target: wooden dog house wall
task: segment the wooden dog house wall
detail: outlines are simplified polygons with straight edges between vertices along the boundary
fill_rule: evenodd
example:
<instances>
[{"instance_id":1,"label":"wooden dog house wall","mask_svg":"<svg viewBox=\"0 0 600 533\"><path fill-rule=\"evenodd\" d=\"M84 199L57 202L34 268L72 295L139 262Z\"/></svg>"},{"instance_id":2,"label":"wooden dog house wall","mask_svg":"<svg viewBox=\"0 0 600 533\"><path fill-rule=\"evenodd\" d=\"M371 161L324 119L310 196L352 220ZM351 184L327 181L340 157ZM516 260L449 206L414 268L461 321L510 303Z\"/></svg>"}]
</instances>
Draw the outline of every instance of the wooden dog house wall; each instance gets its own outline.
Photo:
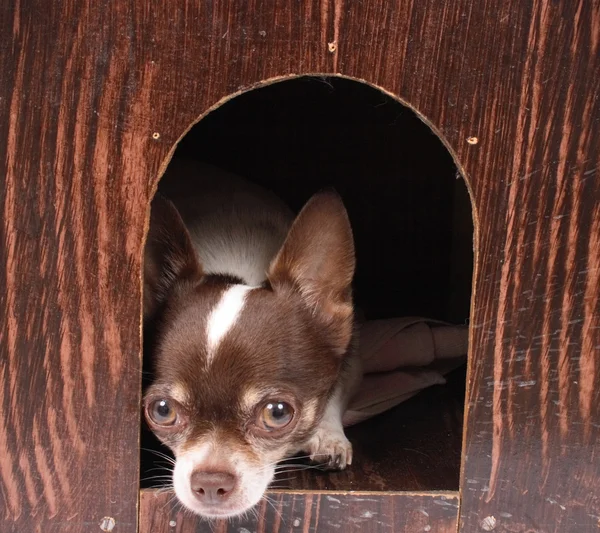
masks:
<instances>
[{"instance_id":1,"label":"wooden dog house wall","mask_svg":"<svg viewBox=\"0 0 600 533\"><path fill-rule=\"evenodd\" d=\"M561 0L489 4L467 0L443 3L434 0L387 2L334 0L254 3L240 0L89 3L8 0L0 8L0 153L1 177L0 448L0 528L1 532L204 531L208 526L164 505L171 496L139 491L138 461L141 369L140 295L141 254L150 198L173 149L188 127L227 98L277 79L304 74L339 75L371 84L415 108L447 145L469 184L476 220L476 249L464 442L459 492L328 492L313 490L273 494L276 513L266 503L246 528L268 531L347 531L359 527L369 531L426 531L577 532L598 530L600 517L600 365L597 357L600 344L600 179L600 86L600 5L596 2ZM240 530L221 523L216 530Z\"/></svg>"}]
</instances>

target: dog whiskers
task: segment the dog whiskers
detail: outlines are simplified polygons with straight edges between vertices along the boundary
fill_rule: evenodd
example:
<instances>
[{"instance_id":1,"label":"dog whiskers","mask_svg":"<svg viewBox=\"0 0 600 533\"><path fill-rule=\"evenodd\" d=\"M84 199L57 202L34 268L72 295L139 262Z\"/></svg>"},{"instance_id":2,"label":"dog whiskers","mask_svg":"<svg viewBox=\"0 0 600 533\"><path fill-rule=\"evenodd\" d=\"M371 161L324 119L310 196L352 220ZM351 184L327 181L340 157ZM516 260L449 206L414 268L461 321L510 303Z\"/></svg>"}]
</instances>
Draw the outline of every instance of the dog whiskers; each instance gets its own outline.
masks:
<instances>
[{"instance_id":1,"label":"dog whiskers","mask_svg":"<svg viewBox=\"0 0 600 533\"><path fill-rule=\"evenodd\" d=\"M147 448L141 448L142 451L146 451L147 452L152 453L163 459L167 460L170 464L175 465L175 460L171 457L162 452L155 450Z\"/></svg>"},{"instance_id":2,"label":"dog whiskers","mask_svg":"<svg viewBox=\"0 0 600 533\"><path fill-rule=\"evenodd\" d=\"M266 493L263 497L264 500L270 505L282 521L283 519L283 517L281 513L277 508L274 503L271 499Z\"/></svg>"}]
</instances>

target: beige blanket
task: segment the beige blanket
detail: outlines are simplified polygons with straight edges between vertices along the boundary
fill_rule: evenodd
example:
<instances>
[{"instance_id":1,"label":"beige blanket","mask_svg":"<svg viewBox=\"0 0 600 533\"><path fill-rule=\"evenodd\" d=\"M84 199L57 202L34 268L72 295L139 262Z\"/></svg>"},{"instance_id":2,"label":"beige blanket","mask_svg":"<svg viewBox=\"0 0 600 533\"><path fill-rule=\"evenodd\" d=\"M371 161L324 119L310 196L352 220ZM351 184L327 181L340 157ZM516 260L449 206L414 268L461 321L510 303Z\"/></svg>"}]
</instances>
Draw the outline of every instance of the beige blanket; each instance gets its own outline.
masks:
<instances>
[{"instance_id":1,"label":"beige blanket","mask_svg":"<svg viewBox=\"0 0 600 533\"><path fill-rule=\"evenodd\" d=\"M408 399L429 386L445 383L444 375L465 363L468 347L468 326L457 326L423 318L408 317L391 319L365 321L359 328L359 351L363 364L364 378L359 390L351 400L343 419L344 425L349 426L365 420L383 412Z\"/></svg>"}]
</instances>

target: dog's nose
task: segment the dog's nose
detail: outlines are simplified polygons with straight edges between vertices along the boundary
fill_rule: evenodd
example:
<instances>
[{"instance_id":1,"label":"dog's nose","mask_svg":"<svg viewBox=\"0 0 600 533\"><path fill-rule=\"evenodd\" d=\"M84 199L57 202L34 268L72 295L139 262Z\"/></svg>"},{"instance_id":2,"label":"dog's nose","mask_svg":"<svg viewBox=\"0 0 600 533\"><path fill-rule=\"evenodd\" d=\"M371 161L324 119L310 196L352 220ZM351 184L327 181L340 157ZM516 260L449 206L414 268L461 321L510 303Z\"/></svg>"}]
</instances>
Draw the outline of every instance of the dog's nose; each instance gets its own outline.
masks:
<instances>
[{"instance_id":1,"label":"dog's nose","mask_svg":"<svg viewBox=\"0 0 600 533\"><path fill-rule=\"evenodd\" d=\"M217 472L195 471L191 477L191 487L199 500L208 503L219 503L226 499L234 488L235 484L235 477L229 473Z\"/></svg>"}]
</instances>

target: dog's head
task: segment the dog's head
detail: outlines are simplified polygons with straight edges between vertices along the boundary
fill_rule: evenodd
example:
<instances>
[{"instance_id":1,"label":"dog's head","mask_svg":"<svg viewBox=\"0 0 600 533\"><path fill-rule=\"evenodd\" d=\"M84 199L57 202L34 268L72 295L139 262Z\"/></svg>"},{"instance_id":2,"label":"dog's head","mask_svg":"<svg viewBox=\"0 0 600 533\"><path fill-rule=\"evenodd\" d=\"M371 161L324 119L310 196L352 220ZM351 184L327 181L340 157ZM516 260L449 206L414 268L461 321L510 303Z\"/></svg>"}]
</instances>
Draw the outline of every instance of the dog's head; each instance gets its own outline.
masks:
<instances>
[{"instance_id":1,"label":"dog's head","mask_svg":"<svg viewBox=\"0 0 600 533\"><path fill-rule=\"evenodd\" d=\"M144 306L146 315L158 314L155 350L155 381L145 396L145 414L150 427L162 442L171 448L176 458L173 478L175 491L180 501L194 512L209 517L229 517L245 512L258 502L274 476L276 463L299 450L316 429L337 379L351 338L353 313L351 289L355 260L351 228L342 201L334 192L316 194L296 218L281 248L271 264L263 287L249 287L225 275L206 274L193 248L190 236L174 205L158 195L153 202L145 257Z\"/></svg>"}]
</instances>

